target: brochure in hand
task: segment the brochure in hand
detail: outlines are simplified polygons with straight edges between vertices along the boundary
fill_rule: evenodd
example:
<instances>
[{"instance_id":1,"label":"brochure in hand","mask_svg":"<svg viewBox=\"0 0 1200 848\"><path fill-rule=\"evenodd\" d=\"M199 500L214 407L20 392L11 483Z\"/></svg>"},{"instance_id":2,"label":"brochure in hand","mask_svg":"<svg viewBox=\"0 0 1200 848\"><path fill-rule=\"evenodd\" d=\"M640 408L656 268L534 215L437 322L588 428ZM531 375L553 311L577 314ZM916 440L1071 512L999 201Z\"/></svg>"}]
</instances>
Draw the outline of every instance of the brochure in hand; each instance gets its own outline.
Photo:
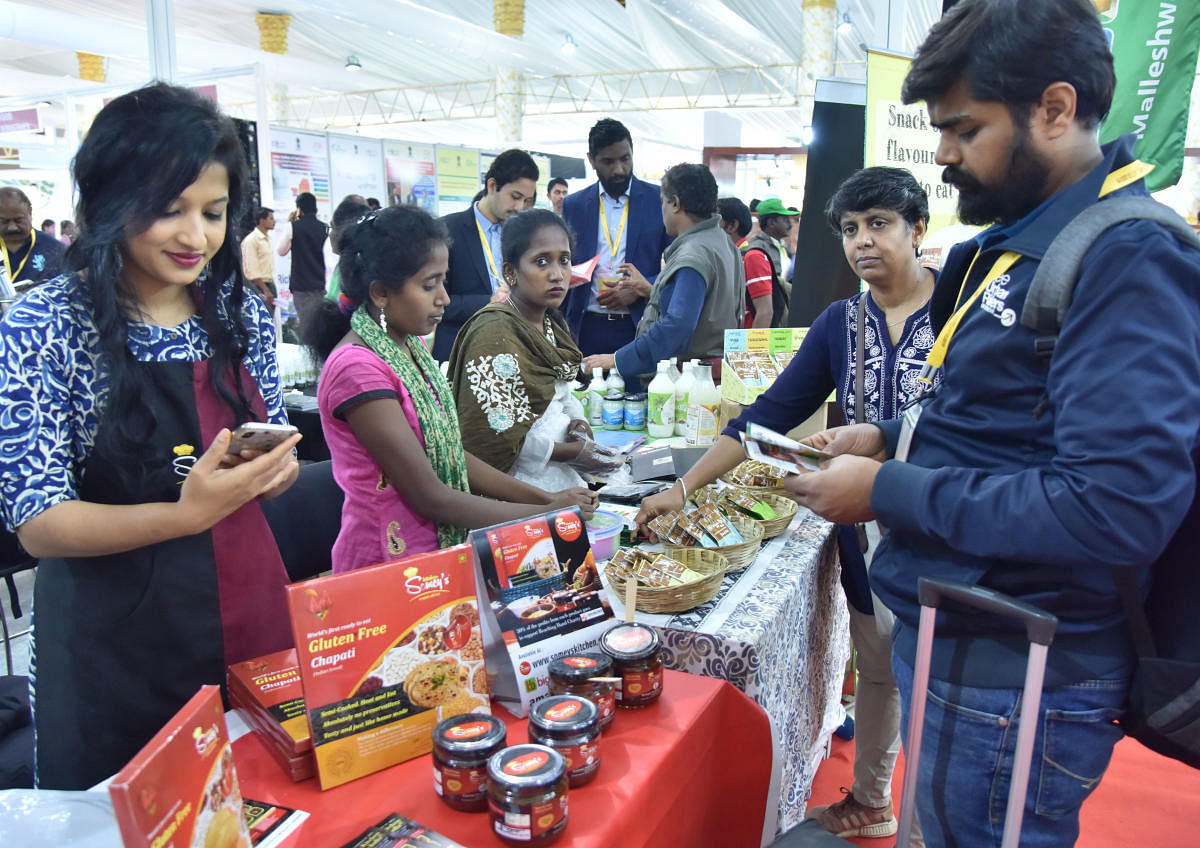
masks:
<instances>
[{"instance_id":1,"label":"brochure in hand","mask_svg":"<svg viewBox=\"0 0 1200 848\"><path fill-rule=\"evenodd\" d=\"M479 563L480 598L489 601L484 617L484 634L489 664L497 673L491 694L518 716L525 716L534 702L548 695L548 665L554 658L595 647L601 634L614 623L611 604L598 576L584 522L578 509L572 508L473 531L470 535Z\"/></svg>"},{"instance_id":2,"label":"brochure in hand","mask_svg":"<svg viewBox=\"0 0 1200 848\"><path fill-rule=\"evenodd\" d=\"M203 686L110 782L109 791L124 848L157 848L168 845L237 848L251 844L242 809L242 801L218 686Z\"/></svg>"},{"instance_id":3,"label":"brochure in hand","mask_svg":"<svg viewBox=\"0 0 1200 848\"><path fill-rule=\"evenodd\" d=\"M470 546L462 545L293 585L286 590L317 771L323 790L432 751L432 729L442 718L469 712L489 712L487 674L475 592L473 555Z\"/></svg>"},{"instance_id":4,"label":"brochure in hand","mask_svg":"<svg viewBox=\"0 0 1200 848\"><path fill-rule=\"evenodd\" d=\"M749 423L745 432L740 434L742 442L750 459L762 462L791 474L820 470L820 463L833 457L827 451L798 442L761 425Z\"/></svg>"}]
</instances>

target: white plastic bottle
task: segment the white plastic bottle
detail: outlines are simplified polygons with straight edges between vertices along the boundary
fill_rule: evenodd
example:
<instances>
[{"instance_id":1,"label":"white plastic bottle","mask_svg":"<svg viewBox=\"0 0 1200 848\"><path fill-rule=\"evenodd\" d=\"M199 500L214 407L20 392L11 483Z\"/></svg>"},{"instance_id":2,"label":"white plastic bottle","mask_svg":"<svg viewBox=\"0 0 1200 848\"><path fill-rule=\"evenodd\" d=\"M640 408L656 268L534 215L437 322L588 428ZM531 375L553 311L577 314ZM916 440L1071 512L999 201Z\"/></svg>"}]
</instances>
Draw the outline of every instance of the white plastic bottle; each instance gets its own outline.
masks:
<instances>
[{"instance_id":1,"label":"white plastic bottle","mask_svg":"<svg viewBox=\"0 0 1200 848\"><path fill-rule=\"evenodd\" d=\"M686 430L688 394L695 379L691 363L684 363L681 378L675 382L674 388L675 408L675 435L681 436L686 435Z\"/></svg>"},{"instance_id":2,"label":"white plastic bottle","mask_svg":"<svg viewBox=\"0 0 1200 848\"><path fill-rule=\"evenodd\" d=\"M711 446L716 440L721 398L720 391L712 380L711 366L701 363L695 367L695 381L689 393L688 408L688 443L700 446Z\"/></svg>"},{"instance_id":3,"label":"white plastic bottle","mask_svg":"<svg viewBox=\"0 0 1200 848\"><path fill-rule=\"evenodd\" d=\"M608 390L617 390L623 393L625 392L625 382L622 377L617 368L615 367L609 370L606 382L606 386Z\"/></svg>"},{"instance_id":4,"label":"white plastic bottle","mask_svg":"<svg viewBox=\"0 0 1200 848\"><path fill-rule=\"evenodd\" d=\"M653 438L665 438L673 435L675 427L675 402L674 387L669 376L669 364L666 360L658 362L657 372L648 387L647 423L649 436Z\"/></svg>"},{"instance_id":5,"label":"white plastic bottle","mask_svg":"<svg viewBox=\"0 0 1200 848\"><path fill-rule=\"evenodd\" d=\"M603 403L606 390L606 386L602 369L596 366L593 370L592 379L588 387L588 396L587 409L589 425L594 429L601 427L603 423Z\"/></svg>"},{"instance_id":6,"label":"white plastic bottle","mask_svg":"<svg viewBox=\"0 0 1200 848\"><path fill-rule=\"evenodd\" d=\"M678 382L682 375L678 365L678 358L673 356L669 360L669 367L667 374L673 384Z\"/></svg>"}]
</instances>

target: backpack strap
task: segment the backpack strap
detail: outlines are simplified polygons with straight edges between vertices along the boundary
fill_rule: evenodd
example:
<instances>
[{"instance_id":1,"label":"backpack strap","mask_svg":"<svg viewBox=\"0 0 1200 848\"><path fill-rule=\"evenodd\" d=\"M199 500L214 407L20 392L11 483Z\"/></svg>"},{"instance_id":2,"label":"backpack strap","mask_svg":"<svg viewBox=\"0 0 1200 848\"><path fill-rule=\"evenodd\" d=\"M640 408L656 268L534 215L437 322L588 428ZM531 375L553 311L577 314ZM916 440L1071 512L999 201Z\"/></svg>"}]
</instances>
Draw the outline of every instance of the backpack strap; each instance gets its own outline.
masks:
<instances>
[{"instance_id":1,"label":"backpack strap","mask_svg":"<svg viewBox=\"0 0 1200 848\"><path fill-rule=\"evenodd\" d=\"M1148 220L1164 226L1181 241L1200 250L1200 239L1186 221L1170 208L1146 196L1119 196L1091 205L1068 223L1054 239L1037 268L1022 310L1021 323L1036 332L1035 349L1039 357L1050 358L1072 299L1082 260L1101 234L1117 224L1132 220Z\"/></svg>"}]
</instances>

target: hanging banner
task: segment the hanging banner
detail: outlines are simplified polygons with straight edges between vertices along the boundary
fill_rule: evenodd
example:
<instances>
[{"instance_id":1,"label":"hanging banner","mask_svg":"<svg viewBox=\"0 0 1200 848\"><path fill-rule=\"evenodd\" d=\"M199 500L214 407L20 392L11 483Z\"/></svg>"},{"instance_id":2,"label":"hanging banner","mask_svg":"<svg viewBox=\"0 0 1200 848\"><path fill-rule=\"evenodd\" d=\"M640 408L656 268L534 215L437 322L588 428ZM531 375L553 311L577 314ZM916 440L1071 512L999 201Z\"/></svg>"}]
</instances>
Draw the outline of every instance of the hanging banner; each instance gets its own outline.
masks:
<instances>
[{"instance_id":1,"label":"hanging banner","mask_svg":"<svg viewBox=\"0 0 1200 848\"><path fill-rule=\"evenodd\" d=\"M281 218L295 208L295 198L301 193L310 191L316 198L319 218L328 221L332 211L330 199L330 174L327 139L324 135L271 127L271 172L274 203L283 211Z\"/></svg>"},{"instance_id":2,"label":"hanging banner","mask_svg":"<svg viewBox=\"0 0 1200 848\"><path fill-rule=\"evenodd\" d=\"M335 208L347 195L356 194L365 197L383 198L385 189L382 142L376 139L330 134L328 139L330 170L330 195Z\"/></svg>"},{"instance_id":3,"label":"hanging banner","mask_svg":"<svg viewBox=\"0 0 1200 848\"><path fill-rule=\"evenodd\" d=\"M1182 174L1191 92L1195 78L1200 47L1200 2L1189 0L1170 2L1163 0L1094 0L1113 53L1117 84L1111 109L1100 130L1101 142L1107 142L1132 131L1137 137L1135 153L1139 159L1157 165L1144 181L1152 192L1176 184Z\"/></svg>"},{"instance_id":4,"label":"hanging banner","mask_svg":"<svg viewBox=\"0 0 1200 848\"><path fill-rule=\"evenodd\" d=\"M960 224L957 218L958 190L941 180L943 169L935 160L940 133L930 125L925 102L904 105L901 100L901 88L911 63L910 57L867 49L867 61L864 166L895 166L909 170L928 194L930 217L921 253L922 264L939 268L945 255L953 245L972 236L979 229Z\"/></svg>"},{"instance_id":5,"label":"hanging banner","mask_svg":"<svg viewBox=\"0 0 1200 848\"><path fill-rule=\"evenodd\" d=\"M478 150L443 146L436 147L438 212L443 215L467 208L482 184L480 178Z\"/></svg>"},{"instance_id":6,"label":"hanging banner","mask_svg":"<svg viewBox=\"0 0 1200 848\"><path fill-rule=\"evenodd\" d=\"M389 141L384 144L384 154L387 184L388 205L406 204L419 206L434 215L439 214L437 198L435 149L433 145L424 145L405 142Z\"/></svg>"}]
</instances>

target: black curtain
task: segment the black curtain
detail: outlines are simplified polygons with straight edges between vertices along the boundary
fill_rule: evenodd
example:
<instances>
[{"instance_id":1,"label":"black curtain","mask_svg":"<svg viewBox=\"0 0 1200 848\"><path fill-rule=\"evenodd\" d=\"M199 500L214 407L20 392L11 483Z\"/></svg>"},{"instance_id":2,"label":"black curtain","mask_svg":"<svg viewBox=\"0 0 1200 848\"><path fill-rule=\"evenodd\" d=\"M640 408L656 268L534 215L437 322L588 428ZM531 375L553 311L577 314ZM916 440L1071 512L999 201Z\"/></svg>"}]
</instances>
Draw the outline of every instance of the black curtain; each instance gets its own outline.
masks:
<instances>
[{"instance_id":1,"label":"black curtain","mask_svg":"<svg viewBox=\"0 0 1200 848\"><path fill-rule=\"evenodd\" d=\"M863 106L817 100L815 104L812 123L814 139L809 147L804 199L797 241L797 257L792 282L789 324L796 327L807 327L832 301L851 296L859 290L859 281L847 264L839 239L835 237L824 215L824 207L842 181L863 166L863 142L865 131L865 110Z\"/></svg>"}]
</instances>

